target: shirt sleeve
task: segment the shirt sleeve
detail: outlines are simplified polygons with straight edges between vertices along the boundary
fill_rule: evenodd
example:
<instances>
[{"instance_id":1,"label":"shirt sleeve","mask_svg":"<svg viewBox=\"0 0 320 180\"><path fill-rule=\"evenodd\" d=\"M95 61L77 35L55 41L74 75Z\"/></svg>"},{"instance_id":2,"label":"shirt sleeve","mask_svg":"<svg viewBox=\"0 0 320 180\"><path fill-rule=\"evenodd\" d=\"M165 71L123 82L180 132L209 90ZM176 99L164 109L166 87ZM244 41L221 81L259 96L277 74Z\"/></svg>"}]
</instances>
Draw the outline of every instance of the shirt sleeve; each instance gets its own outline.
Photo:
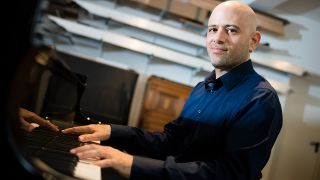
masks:
<instances>
[{"instance_id":1,"label":"shirt sleeve","mask_svg":"<svg viewBox=\"0 0 320 180\"><path fill-rule=\"evenodd\" d=\"M215 163L218 162L208 162L202 161L192 162L176 163L174 156L168 156L164 161L143 157L138 156L134 156L133 164L132 166L130 179L135 180L169 180L173 179L186 180L201 180L210 179L229 180L233 179L232 176L222 169L219 168L224 167ZM242 180L248 180L247 178Z\"/></svg>"},{"instance_id":2,"label":"shirt sleeve","mask_svg":"<svg viewBox=\"0 0 320 180\"><path fill-rule=\"evenodd\" d=\"M187 128L192 128L192 125L185 126L181 123L179 118L165 125L163 132L151 132L138 128L120 125L111 124L111 136L109 140L102 142L102 145L109 145L132 154L151 157L152 158L163 159L170 154L173 155L178 153L181 147L181 143L185 137Z\"/></svg>"}]
</instances>

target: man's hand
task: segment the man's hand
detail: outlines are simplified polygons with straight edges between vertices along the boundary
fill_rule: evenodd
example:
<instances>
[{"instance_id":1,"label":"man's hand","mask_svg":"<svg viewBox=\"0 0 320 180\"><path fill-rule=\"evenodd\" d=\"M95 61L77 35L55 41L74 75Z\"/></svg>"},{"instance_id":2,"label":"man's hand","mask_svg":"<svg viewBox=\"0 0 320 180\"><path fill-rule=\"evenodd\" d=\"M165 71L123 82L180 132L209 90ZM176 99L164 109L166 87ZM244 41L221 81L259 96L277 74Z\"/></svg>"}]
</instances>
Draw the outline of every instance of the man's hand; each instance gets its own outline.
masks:
<instances>
[{"instance_id":1,"label":"man's hand","mask_svg":"<svg viewBox=\"0 0 320 180\"><path fill-rule=\"evenodd\" d=\"M27 131L27 132L31 132L36 126L32 125L32 123L35 123L41 126L43 126L53 131L59 131L58 127L50 122L50 121L44 119L39 116L33 112L27 110L23 108L19 108L19 111L21 128Z\"/></svg>"},{"instance_id":2,"label":"man's hand","mask_svg":"<svg viewBox=\"0 0 320 180\"><path fill-rule=\"evenodd\" d=\"M62 130L63 133L84 133L84 134L79 136L79 141L83 142L92 141L101 141L106 140L110 138L111 128L111 126L109 125L96 124L92 124L90 125L80 126L69 128Z\"/></svg>"},{"instance_id":3,"label":"man's hand","mask_svg":"<svg viewBox=\"0 0 320 180\"><path fill-rule=\"evenodd\" d=\"M114 169L120 173L124 177L128 178L130 177L131 169L133 161L133 156L129 154L123 152L117 149L115 149L109 146L104 146L94 144L90 144L79 147L70 150L71 153L76 155L81 159L88 159L88 158L92 159L97 159L99 160L93 161L93 164L97 165L103 168L110 167Z\"/></svg>"}]
</instances>

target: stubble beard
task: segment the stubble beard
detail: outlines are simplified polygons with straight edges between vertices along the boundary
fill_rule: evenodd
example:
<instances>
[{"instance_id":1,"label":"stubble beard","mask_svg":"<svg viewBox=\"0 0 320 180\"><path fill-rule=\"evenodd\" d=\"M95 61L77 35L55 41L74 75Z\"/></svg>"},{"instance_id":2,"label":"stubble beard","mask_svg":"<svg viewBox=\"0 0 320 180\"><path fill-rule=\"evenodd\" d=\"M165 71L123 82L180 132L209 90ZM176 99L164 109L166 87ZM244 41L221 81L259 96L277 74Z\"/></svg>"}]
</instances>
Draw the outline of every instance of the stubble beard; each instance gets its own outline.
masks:
<instances>
[{"instance_id":1,"label":"stubble beard","mask_svg":"<svg viewBox=\"0 0 320 180\"><path fill-rule=\"evenodd\" d=\"M240 54L235 57L237 57L236 59L227 54L222 55L220 56L216 56L212 54L210 56L211 63L215 68L223 70L230 70L237 66L249 58L251 57L247 57L243 54Z\"/></svg>"},{"instance_id":2,"label":"stubble beard","mask_svg":"<svg viewBox=\"0 0 320 180\"><path fill-rule=\"evenodd\" d=\"M230 57L215 57L211 56L210 59L211 57L211 64L216 68L223 70L227 70L231 69L236 66L235 60L234 62Z\"/></svg>"}]
</instances>

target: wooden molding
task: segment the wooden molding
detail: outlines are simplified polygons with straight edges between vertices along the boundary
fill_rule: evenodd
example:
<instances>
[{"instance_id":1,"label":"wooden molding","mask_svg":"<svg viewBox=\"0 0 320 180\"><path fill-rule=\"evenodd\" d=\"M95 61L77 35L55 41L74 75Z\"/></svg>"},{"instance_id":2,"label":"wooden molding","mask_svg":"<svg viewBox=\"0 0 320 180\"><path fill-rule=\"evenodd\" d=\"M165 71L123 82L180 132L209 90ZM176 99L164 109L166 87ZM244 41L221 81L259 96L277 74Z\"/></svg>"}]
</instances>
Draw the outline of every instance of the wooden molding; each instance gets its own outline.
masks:
<instances>
[{"instance_id":1,"label":"wooden molding","mask_svg":"<svg viewBox=\"0 0 320 180\"><path fill-rule=\"evenodd\" d=\"M194 20L203 23L206 21L207 16L208 12L210 12L219 4L224 1L214 0L191 0L187 3L182 1L176 0L130 0L137 2L142 3L151 7L163 10L167 8L167 11L182 17ZM286 20L254 9L256 13L258 21L259 27L260 29L279 35L284 35L284 25L290 23Z\"/></svg>"},{"instance_id":2,"label":"wooden molding","mask_svg":"<svg viewBox=\"0 0 320 180\"><path fill-rule=\"evenodd\" d=\"M257 11L255 8L254 10L256 13L259 25L259 27L263 30L264 30L280 35L284 35L284 25L288 24L289 23L287 20L279 18L260 11ZM222 1L212 0L190 0L190 3L201 8L211 11L215 8L214 7L218 5Z\"/></svg>"},{"instance_id":3,"label":"wooden molding","mask_svg":"<svg viewBox=\"0 0 320 180\"><path fill-rule=\"evenodd\" d=\"M153 8L159 9L161 10L165 10L173 14L183 17L198 21L199 22L204 23L207 17L208 10L203 8L200 8L191 4L176 0L130 0L132 1L144 4Z\"/></svg>"},{"instance_id":4,"label":"wooden molding","mask_svg":"<svg viewBox=\"0 0 320 180\"><path fill-rule=\"evenodd\" d=\"M190 0L190 3L194 5L195 6L205 9L209 11L212 11L214 7L216 7L219 3L220 5L221 1L211 0Z\"/></svg>"},{"instance_id":5,"label":"wooden molding","mask_svg":"<svg viewBox=\"0 0 320 180\"><path fill-rule=\"evenodd\" d=\"M258 27L264 30L280 35L284 35L284 23L281 21L259 13L256 13L258 21Z\"/></svg>"}]
</instances>

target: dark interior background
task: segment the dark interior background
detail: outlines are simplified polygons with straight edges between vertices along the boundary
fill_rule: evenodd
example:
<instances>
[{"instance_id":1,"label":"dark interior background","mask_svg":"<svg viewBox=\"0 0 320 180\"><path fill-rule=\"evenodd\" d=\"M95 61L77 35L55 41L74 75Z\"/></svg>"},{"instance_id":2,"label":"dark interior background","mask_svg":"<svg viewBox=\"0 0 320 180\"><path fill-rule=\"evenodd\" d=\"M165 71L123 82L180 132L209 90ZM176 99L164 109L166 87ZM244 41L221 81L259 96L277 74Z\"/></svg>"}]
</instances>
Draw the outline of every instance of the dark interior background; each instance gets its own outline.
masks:
<instances>
[{"instance_id":1,"label":"dark interior background","mask_svg":"<svg viewBox=\"0 0 320 180\"><path fill-rule=\"evenodd\" d=\"M33 24L34 16L36 13L38 2L37 0L31 0L27 1L9 1L4 5L2 7L1 13L4 30L1 40L3 44L1 54L2 64L1 77L2 81L1 105L1 141L1 146L4 150L2 152L6 160L10 160L3 165L4 169L2 169L3 175L10 172L15 172L8 174L13 179L23 177L27 179L42 179L38 176L36 176L25 169L19 162L15 153L15 149L11 145L11 137L8 137L7 128L9 122L7 120L13 118L8 116L8 99L10 95L12 83L15 78L18 67L22 65L24 59L27 55L28 51L31 46L31 42L30 40ZM20 98L18 94L16 98Z\"/></svg>"}]
</instances>

